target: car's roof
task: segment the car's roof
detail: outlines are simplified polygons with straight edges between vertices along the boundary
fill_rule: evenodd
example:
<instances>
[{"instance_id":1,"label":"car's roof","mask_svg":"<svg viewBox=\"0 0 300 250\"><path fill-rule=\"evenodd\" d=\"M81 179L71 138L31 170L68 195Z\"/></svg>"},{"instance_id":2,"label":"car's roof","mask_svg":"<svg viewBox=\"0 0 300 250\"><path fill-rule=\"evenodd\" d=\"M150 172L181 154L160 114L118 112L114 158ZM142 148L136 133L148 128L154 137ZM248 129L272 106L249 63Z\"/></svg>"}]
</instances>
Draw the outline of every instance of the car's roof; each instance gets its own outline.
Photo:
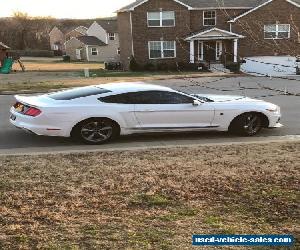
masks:
<instances>
[{"instance_id":1,"label":"car's roof","mask_svg":"<svg viewBox=\"0 0 300 250\"><path fill-rule=\"evenodd\" d=\"M110 91L114 93L124 93L131 92L150 91L175 91L170 88L158 85L150 84L148 84L144 82L121 82L117 83L112 83L96 85L96 87L102 88Z\"/></svg>"}]
</instances>

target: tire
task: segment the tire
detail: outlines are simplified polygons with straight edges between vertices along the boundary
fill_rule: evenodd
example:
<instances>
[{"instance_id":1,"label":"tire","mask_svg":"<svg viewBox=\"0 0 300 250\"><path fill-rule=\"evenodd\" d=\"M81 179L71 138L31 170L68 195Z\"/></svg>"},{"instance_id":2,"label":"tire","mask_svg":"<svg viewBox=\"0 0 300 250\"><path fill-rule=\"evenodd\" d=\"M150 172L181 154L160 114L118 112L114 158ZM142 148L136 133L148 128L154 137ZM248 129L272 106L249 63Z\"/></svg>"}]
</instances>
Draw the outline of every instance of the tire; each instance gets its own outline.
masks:
<instances>
[{"instance_id":1,"label":"tire","mask_svg":"<svg viewBox=\"0 0 300 250\"><path fill-rule=\"evenodd\" d=\"M259 133L263 127L263 121L262 116L258 113L244 113L233 120L229 128L229 132L233 134L244 136L253 136Z\"/></svg>"},{"instance_id":2,"label":"tire","mask_svg":"<svg viewBox=\"0 0 300 250\"><path fill-rule=\"evenodd\" d=\"M82 142L86 144L93 145L98 145L106 143L111 140L117 137L120 133L120 129L117 123L109 119L105 118L92 118L83 121L76 125L72 132L72 138L73 138Z\"/></svg>"}]
</instances>

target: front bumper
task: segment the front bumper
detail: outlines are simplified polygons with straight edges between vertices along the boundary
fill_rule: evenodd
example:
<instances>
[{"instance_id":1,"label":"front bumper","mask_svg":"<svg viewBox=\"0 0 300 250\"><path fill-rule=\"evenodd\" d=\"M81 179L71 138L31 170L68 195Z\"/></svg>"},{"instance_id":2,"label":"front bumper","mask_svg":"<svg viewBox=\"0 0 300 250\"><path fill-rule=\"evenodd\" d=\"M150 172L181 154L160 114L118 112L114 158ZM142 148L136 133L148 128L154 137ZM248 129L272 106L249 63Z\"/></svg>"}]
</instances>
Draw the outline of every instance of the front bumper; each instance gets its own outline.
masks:
<instances>
[{"instance_id":1,"label":"front bumper","mask_svg":"<svg viewBox=\"0 0 300 250\"><path fill-rule=\"evenodd\" d=\"M281 119L281 114L279 113L275 114L273 114L269 115L269 126L267 127L272 128L279 128L284 126L280 123Z\"/></svg>"}]
</instances>

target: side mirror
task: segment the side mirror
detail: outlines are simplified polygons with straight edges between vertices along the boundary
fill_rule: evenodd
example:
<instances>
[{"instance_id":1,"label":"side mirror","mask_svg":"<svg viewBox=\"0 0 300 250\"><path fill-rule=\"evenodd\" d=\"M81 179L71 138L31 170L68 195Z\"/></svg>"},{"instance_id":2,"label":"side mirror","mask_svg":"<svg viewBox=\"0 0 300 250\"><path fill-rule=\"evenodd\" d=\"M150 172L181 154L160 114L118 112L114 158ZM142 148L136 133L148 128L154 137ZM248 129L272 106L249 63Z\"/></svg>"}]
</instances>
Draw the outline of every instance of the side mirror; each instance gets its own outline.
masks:
<instances>
[{"instance_id":1,"label":"side mirror","mask_svg":"<svg viewBox=\"0 0 300 250\"><path fill-rule=\"evenodd\" d=\"M198 100L194 100L193 102L193 106L200 106L202 103Z\"/></svg>"}]
</instances>

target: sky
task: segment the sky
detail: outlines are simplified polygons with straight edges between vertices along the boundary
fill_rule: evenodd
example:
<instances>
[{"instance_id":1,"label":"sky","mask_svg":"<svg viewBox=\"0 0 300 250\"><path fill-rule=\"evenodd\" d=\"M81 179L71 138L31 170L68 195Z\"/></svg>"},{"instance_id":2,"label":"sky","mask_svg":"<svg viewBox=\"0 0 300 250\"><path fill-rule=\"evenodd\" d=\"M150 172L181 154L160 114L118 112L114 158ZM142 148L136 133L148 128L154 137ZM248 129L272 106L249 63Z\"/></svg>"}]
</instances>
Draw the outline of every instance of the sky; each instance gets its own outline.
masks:
<instances>
[{"instance_id":1,"label":"sky","mask_svg":"<svg viewBox=\"0 0 300 250\"><path fill-rule=\"evenodd\" d=\"M11 16L14 12L18 11L27 13L31 16L51 16L57 18L87 18L106 17L113 16L115 11L128 4L134 2L134 0L86 0L82 1L76 0L8 0L1 4L0 11L0 17L7 17Z\"/></svg>"}]
</instances>

